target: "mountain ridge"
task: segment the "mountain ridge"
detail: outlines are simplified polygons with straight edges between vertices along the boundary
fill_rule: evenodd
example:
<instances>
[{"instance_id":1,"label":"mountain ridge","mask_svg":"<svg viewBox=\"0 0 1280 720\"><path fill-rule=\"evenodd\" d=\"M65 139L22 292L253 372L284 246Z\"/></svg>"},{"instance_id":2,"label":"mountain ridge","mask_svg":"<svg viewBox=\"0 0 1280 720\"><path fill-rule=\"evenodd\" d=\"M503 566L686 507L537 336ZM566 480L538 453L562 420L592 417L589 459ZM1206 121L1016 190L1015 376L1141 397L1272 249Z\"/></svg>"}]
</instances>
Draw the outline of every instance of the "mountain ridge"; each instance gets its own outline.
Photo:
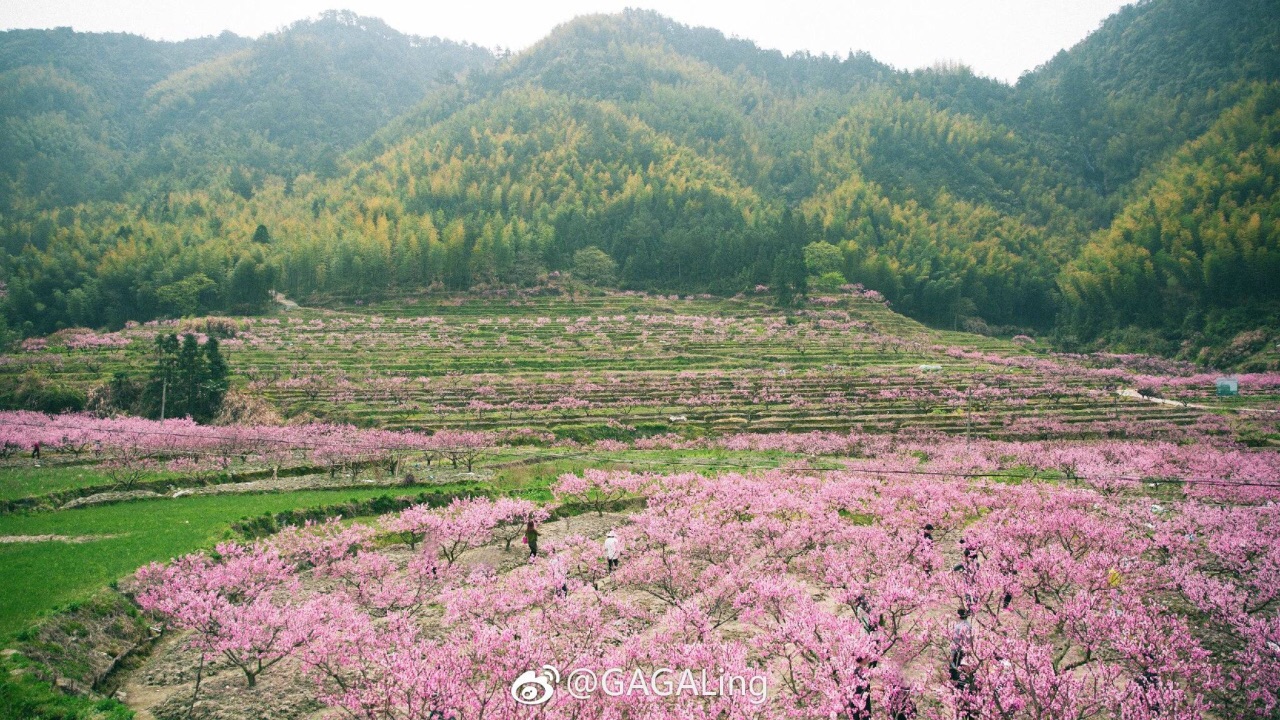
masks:
<instances>
[{"instance_id":1,"label":"mountain ridge","mask_svg":"<svg viewBox=\"0 0 1280 720\"><path fill-rule=\"evenodd\" d=\"M371 296L439 284L456 288L536 283L540 273L571 270L574 252L597 245L615 260L622 288L733 293L758 285L773 286L781 300L843 280L879 289L906 314L941 325L1054 333L1065 347L1082 342L1186 354L1276 322L1275 301L1266 291L1228 298L1196 284L1162 316L1126 310L1118 294L1077 292L1084 267L1095 285L1118 282L1128 269L1076 262L1085 248L1107 245L1111 225L1178 164L1178 152L1280 80L1277 20L1256 0L1151 0L1125 8L1084 40L1009 86L978 76L962 66L899 72L867 56L790 56L642 10L576 18L520 54L499 58L475 46L405 37L376 20L338 11L255 41L223 37L226 51L173 70L146 87L132 131L149 141L135 148L127 131L115 132L92 83L72 73L4 63L18 53L0 34L0 104L7 122L61 133L66 151L12 153L0 160L5 200L0 236L7 253L0 275L10 287L4 316L24 333L172 314L159 291L203 275L197 308L250 310L266 302L245 289L276 284L295 297L314 293ZM1192 26L1201 15L1208 31L1183 58L1160 33ZM125 272L104 263L129 237L144 269ZM1280 248L1269 205L1257 202L1263 249ZM33 87L53 98L45 112L26 111ZM1119 306L1094 314L1079 305L1086 296ZM65 176L103 179L80 188L57 184ZM89 312L110 296L125 312ZM1252 23L1226 22L1236 11L1264 15ZM50 272L56 257L75 257L72 267ZM1134 63L1153 65L1136 75L1116 76ZM1267 165L1260 187L1275 186Z\"/></svg>"}]
</instances>

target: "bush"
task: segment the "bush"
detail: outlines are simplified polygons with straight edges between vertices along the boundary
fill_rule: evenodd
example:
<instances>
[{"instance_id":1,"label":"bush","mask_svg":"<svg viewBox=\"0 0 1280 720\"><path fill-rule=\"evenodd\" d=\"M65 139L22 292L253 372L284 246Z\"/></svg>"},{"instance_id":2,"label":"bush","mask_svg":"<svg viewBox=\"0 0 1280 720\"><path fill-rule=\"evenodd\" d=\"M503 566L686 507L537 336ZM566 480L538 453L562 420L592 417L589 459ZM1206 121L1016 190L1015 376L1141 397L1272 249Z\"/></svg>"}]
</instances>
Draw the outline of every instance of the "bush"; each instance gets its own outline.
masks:
<instances>
[{"instance_id":1,"label":"bush","mask_svg":"<svg viewBox=\"0 0 1280 720\"><path fill-rule=\"evenodd\" d=\"M63 412L84 410L86 405L86 394L81 390L49 380L34 373L27 373L9 390L0 390L0 408L14 410L29 410L54 414Z\"/></svg>"},{"instance_id":2,"label":"bush","mask_svg":"<svg viewBox=\"0 0 1280 720\"><path fill-rule=\"evenodd\" d=\"M612 285L616 276L617 264L608 254L593 245L579 250L574 254L572 274L574 278L589 285L598 286L605 286Z\"/></svg>"},{"instance_id":3,"label":"bush","mask_svg":"<svg viewBox=\"0 0 1280 720\"><path fill-rule=\"evenodd\" d=\"M993 335L993 331L985 321L980 317L966 317L961 321L960 326L965 332L987 336Z\"/></svg>"},{"instance_id":4,"label":"bush","mask_svg":"<svg viewBox=\"0 0 1280 720\"><path fill-rule=\"evenodd\" d=\"M110 699L94 699L66 695L25 669L16 666L10 661L0 660L0 718L22 718L28 720L131 720L135 714L117 701Z\"/></svg>"},{"instance_id":5,"label":"bush","mask_svg":"<svg viewBox=\"0 0 1280 720\"><path fill-rule=\"evenodd\" d=\"M823 292L836 292L847 282L843 274L838 272L828 272L818 276L814 276L809 279L809 285L812 290Z\"/></svg>"},{"instance_id":6,"label":"bush","mask_svg":"<svg viewBox=\"0 0 1280 720\"><path fill-rule=\"evenodd\" d=\"M554 426L552 431L558 439L566 439L581 443L590 443L604 439L624 441L633 439L634 432L625 426L603 423L582 423L578 424L566 424Z\"/></svg>"},{"instance_id":7,"label":"bush","mask_svg":"<svg viewBox=\"0 0 1280 720\"><path fill-rule=\"evenodd\" d=\"M116 371L109 382L94 387L89 394L86 405L89 410L101 416L107 416L117 414L135 415L144 413L144 404L145 384L139 379L131 377L126 372Z\"/></svg>"},{"instance_id":8,"label":"bush","mask_svg":"<svg viewBox=\"0 0 1280 720\"><path fill-rule=\"evenodd\" d=\"M1237 333L1229 344L1215 353L1211 352L1210 357L1210 365L1217 367L1228 368L1239 365L1266 347L1269 341L1269 332L1259 329Z\"/></svg>"},{"instance_id":9,"label":"bush","mask_svg":"<svg viewBox=\"0 0 1280 720\"><path fill-rule=\"evenodd\" d=\"M1105 337L1107 346L1115 352L1172 356L1178 352L1178 344L1162 332L1158 330L1133 326L1112 330Z\"/></svg>"},{"instance_id":10,"label":"bush","mask_svg":"<svg viewBox=\"0 0 1280 720\"><path fill-rule=\"evenodd\" d=\"M230 390L224 398L220 409L213 422L217 425L268 425L273 426L283 424L283 420L272 404L258 395Z\"/></svg>"}]
</instances>

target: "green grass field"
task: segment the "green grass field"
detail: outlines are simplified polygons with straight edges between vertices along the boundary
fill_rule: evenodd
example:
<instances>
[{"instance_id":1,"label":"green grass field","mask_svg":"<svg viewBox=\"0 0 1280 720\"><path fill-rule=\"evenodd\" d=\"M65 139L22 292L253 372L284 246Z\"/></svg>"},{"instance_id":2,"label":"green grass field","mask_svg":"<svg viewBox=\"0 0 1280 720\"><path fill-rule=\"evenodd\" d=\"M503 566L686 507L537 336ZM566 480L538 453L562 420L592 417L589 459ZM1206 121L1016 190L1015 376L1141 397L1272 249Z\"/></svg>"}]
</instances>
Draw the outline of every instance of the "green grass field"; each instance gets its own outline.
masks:
<instances>
[{"instance_id":1,"label":"green grass field","mask_svg":"<svg viewBox=\"0 0 1280 720\"><path fill-rule=\"evenodd\" d=\"M141 501L34 514L0 516L0 535L114 536L80 543L48 542L0 544L0 629L0 636L8 636L34 620L41 613L82 597L150 562L163 561L212 545L225 536L228 525L237 519L269 512L316 507L389 494L386 488L266 494L227 495Z\"/></svg>"},{"instance_id":2,"label":"green grass field","mask_svg":"<svg viewBox=\"0 0 1280 720\"><path fill-rule=\"evenodd\" d=\"M88 465L66 466L50 466L46 463L41 467L25 464L6 468L0 471L0 500L9 500L42 495L67 490L112 484L110 479L103 473Z\"/></svg>"}]
</instances>

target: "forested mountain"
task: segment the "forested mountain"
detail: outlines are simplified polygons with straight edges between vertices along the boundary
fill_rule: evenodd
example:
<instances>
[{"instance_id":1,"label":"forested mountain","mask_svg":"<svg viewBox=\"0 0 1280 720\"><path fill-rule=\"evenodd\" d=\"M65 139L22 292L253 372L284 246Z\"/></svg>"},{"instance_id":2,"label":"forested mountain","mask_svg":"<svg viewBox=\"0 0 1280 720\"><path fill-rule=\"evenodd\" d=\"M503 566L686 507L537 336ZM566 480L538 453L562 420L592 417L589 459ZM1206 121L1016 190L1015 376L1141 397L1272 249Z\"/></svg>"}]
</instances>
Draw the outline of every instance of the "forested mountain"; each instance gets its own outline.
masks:
<instances>
[{"instance_id":1,"label":"forested mountain","mask_svg":"<svg viewBox=\"0 0 1280 720\"><path fill-rule=\"evenodd\" d=\"M1169 337L1191 336L1203 328L1219 336L1260 322L1274 328L1280 299L1280 250L1275 243L1280 221L1280 85L1259 86L1244 102L1226 112L1203 136L1189 143L1141 184L1140 190L1106 231L1096 234L1061 276L1073 324L1087 332L1101 332L1104 328L1136 326L1161 329Z\"/></svg>"},{"instance_id":2,"label":"forested mountain","mask_svg":"<svg viewBox=\"0 0 1280 720\"><path fill-rule=\"evenodd\" d=\"M159 43L126 34L83 34L62 28L53 30L19 30L0 33L0 117L4 120L0 139L0 209L26 211L36 207L66 205L92 199L117 199L126 186L124 172L136 144L134 119L146 90L172 73L247 47L250 41L231 35L176 43Z\"/></svg>"},{"instance_id":3,"label":"forested mountain","mask_svg":"<svg viewBox=\"0 0 1280 720\"><path fill-rule=\"evenodd\" d=\"M380 21L332 11L255 41L231 35L173 43L155 42L131 35L75 33L67 29L0 32L0 112L5 128L0 144L0 208L28 212L34 208L65 206L92 199L122 200L125 192L165 192L175 184L207 185L213 175L246 196L264 175L292 176L304 172L334 172L337 156L422 100L431 89L455 82L461 72L493 62L489 52L479 47L402 35Z\"/></svg>"},{"instance_id":4,"label":"forested mountain","mask_svg":"<svg viewBox=\"0 0 1280 720\"><path fill-rule=\"evenodd\" d=\"M248 195L255 180L265 174L291 177L304 172L334 173L338 155L368 138L376 130L421 101L430 90L456 82L460 74L493 61L488 50L433 38L426 39L402 35L378 20L333 11L314 21L297 22L282 32L262 38L243 50L172 74L149 88L142 102L142 135L160 147L149 153L141 171L147 177L182 178L197 186L208 182L202 172L233 167L229 181L237 193Z\"/></svg>"},{"instance_id":5,"label":"forested mountain","mask_svg":"<svg viewBox=\"0 0 1280 720\"><path fill-rule=\"evenodd\" d=\"M1039 127L1078 164L1078 171L1102 192L1115 192L1184 143L1203 133L1222 111L1240 101L1249 92L1246 83L1275 81L1280 75L1280 11L1270 0L1234 0L1218 3L1195 0L1149 0L1123 8L1076 48L1063 52L1017 84L1024 114L1020 122Z\"/></svg>"},{"instance_id":6,"label":"forested mountain","mask_svg":"<svg viewBox=\"0 0 1280 720\"><path fill-rule=\"evenodd\" d=\"M842 58L784 55L644 11L578 18L519 55L498 58L474 46L403 36L375 20L334 12L253 41L230 36L176 44L64 31L17 31L0 35L0 103L7 132L0 161L6 318L25 333L213 310L253 311L266 303L266 291L367 297L439 284L454 289L537 284L545 272L572 270L574 252L594 245L611 255L620 287L732 294L765 283L785 302L798 293L853 281L881 291L903 312L946 326L1054 332L1065 342L1084 341L1189 353L1259 327L1280 327L1275 108L1280 78L1280 13L1261 0L1149 0L1123 9L1086 40L1009 86L951 65L905 74L861 54Z\"/></svg>"}]
</instances>

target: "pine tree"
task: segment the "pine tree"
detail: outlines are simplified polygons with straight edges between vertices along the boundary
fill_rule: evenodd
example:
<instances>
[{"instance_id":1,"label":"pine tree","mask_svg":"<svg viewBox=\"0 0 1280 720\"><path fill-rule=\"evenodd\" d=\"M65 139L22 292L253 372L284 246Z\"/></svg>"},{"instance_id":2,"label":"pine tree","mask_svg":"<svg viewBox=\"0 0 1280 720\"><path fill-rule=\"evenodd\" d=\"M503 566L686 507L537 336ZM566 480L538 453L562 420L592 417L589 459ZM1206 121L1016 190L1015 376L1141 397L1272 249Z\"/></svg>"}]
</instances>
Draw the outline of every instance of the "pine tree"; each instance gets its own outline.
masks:
<instances>
[{"instance_id":1,"label":"pine tree","mask_svg":"<svg viewBox=\"0 0 1280 720\"><path fill-rule=\"evenodd\" d=\"M202 395L199 412L195 418L203 422L210 420L218 414L228 389L229 368L220 351L218 342L216 338L210 337L206 342L204 347L205 355L205 377L201 387Z\"/></svg>"},{"instance_id":2,"label":"pine tree","mask_svg":"<svg viewBox=\"0 0 1280 720\"><path fill-rule=\"evenodd\" d=\"M175 334L161 334L156 336L156 364L151 373L147 386L145 404L148 410L148 415L162 419L173 417L173 395L178 377L177 368L178 340Z\"/></svg>"},{"instance_id":3,"label":"pine tree","mask_svg":"<svg viewBox=\"0 0 1280 720\"><path fill-rule=\"evenodd\" d=\"M187 333L183 337L177 360L177 370L179 381L177 390L173 398L178 401L174 405L174 417L190 416L195 420L201 409L201 389L206 379L207 369L204 355L201 351L198 340L194 334Z\"/></svg>"},{"instance_id":4,"label":"pine tree","mask_svg":"<svg viewBox=\"0 0 1280 720\"><path fill-rule=\"evenodd\" d=\"M189 416L199 422L209 422L219 412L228 388L229 368L221 353L216 339L210 337L202 347L194 334L187 333L180 340L176 334L161 335L156 338L157 359L147 386L145 405L150 416L163 419Z\"/></svg>"}]
</instances>

